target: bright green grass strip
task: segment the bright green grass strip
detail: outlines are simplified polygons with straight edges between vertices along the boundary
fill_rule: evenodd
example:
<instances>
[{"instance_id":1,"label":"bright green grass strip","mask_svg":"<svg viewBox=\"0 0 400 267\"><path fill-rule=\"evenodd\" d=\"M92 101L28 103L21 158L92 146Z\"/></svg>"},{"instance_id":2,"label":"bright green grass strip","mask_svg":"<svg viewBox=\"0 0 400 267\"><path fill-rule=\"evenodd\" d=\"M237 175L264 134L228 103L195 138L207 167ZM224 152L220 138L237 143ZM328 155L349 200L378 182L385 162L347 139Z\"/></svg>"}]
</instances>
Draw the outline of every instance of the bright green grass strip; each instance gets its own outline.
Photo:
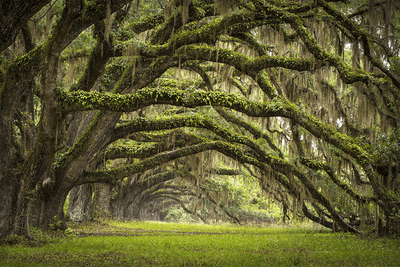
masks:
<instances>
[{"instance_id":1,"label":"bright green grass strip","mask_svg":"<svg viewBox=\"0 0 400 267\"><path fill-rule=\"evenodd\" d=\"M308 225L299 225L295 227L281 226L277 225L273 227L253 227L239 226L223 224L219 225L201 224L194 224L154 222L149 222L129 221L125 222L115 221L111 221L107 223L113 226L126 228L131 229L143 229L156 231L189 232L203 232L226 233L260 234L287 233L298 232L308 232L312 231L312 227ZM327 232L329 230L321 230Z\"/></svg>"},{"instance_id":2,"label":"bright green grass strip","mask_svg":"<svg viewBox=\"0 0 400 267\"><path fill-rule=\"evenodd\" d=\"M352 235L344 234L338 234L295 228L251 228L219 226L139 223L125 223L126 229L131 224L138 229L145 229L151 231L165 229L182 232L198 232L189 234L175 233L168 236L163 235L139 236L108 236L77 238L68 238L36 248L26 247L21 245L0 247L0 266L398 266L400 257L400 240L388 239L362 239ZM121 223L114 223L120 227Z\"/></svg>"}]
</instances>

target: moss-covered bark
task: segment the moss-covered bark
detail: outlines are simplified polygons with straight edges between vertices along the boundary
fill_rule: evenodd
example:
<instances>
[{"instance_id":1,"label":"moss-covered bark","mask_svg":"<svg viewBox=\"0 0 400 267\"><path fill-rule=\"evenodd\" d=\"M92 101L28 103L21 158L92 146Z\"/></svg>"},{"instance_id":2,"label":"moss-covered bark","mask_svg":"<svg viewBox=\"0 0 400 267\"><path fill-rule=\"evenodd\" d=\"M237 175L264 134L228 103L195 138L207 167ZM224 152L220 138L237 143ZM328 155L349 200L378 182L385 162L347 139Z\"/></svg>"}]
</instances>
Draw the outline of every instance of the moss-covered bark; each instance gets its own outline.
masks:
<instances>
[{"instance_id":1,"label":"moss-covered bark","mask_svg":"<svg viewBox=\"0 0 400 267\"><path fill-rule=\"evenodd\" d=\"M348 214L355 213L361 217L371 201L381 207L377 213L368 216L385 221L385 227L394 233L399 214L398 156L399 94L398 61L395 57L399 34L387 25L395 23L398 16L394 5L383 23L374 21L368 12L381 12L375 6L347 15L340 3L319 0L296 4L254 0L230 5L230 12L224 12L211 1L171 1L170 6L164 10L151 7L153 14L141 17L130 1L90 1L68 0L56 7L60 14L52 18L52 6L35 17L53 31L42 31L48 35L39 38L26 23L47 1L34 1L22 9L18 1L6 4L0 12L11 11L0 19L5 26L0 34L9 33L8 40L0 38L0 130L0 192L6 192L1 210L0 235L8 235L13 227L16 234L24 233L28 226L19 215L27 213L28 197L34 195L47 209L41 222L43 227L63 227L62 203L67 193L76 185L101 182L116 184L127 177L162 166L176 167L184 160L207 151L218 151L228 158L246 166L249 174L257 177L262 187L276 193L274 185L280 186L279 199L284 200L291 194L294 209L297 203L308 203L306 208L294 210L332 229L337 225L344 231L359 232L350 221ZM84 46L90 57L80 63L79 70L69 62L58 61L66 47L72 50ZM385 30L381 33L372 32L358 21L366 21ZM18 22L7 21L14 10L22 10ZM354 199L362 206L359 211L350 205ZM171 189L174 200L184 204L179 196ZM65 76L77 78L71 87ZM94 37L86 31L93 25ZM24 26L19 38L14 36ZM143 9L150 8L148 3L143 3ZM340 202L334 199L341 192ZM60 219L54 224L54 216Z\"/></svg>"}]
</instances>

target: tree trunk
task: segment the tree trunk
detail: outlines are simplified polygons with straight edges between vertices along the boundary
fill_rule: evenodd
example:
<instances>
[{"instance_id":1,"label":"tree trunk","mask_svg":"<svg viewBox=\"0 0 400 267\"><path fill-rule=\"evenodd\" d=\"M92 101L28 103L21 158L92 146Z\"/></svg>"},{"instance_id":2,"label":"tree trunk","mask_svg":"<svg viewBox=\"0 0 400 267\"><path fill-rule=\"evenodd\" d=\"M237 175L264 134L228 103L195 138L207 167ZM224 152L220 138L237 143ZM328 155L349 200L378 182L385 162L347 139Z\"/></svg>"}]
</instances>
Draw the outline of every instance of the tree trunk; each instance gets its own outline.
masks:
<instances>
[{"instance_id":1,"label":"tree trunk","mask_svg":"<svg viewBox=\"0 0 400 267\"><path fill-rule=\"evenodd\" d=\"M28 204L28 200L26 197L25 193L21 193L22 189L19 194L18 197L16 214L12 231L11 232L12 235L19 235L24 236L30 239L32 238L30 234L29 227Z\"/></svg>"},{"instance_id":2,"label":"tree trunk","mask_svg":"<svg viewBox=\"0 0 400 267\"><path fill-rule=\"evenodd\" d=\"M95 184L94 187L93 208L93 212L94 218L110 218L111 212L110 199L111 201L111 186L107 184Z\"/></svg>"},{"instance_id":3,"label":"tree trunk","mask_svg":"<svg viewBox=\"0 0 400 267\"><path fill-rule=\"evenodd\" d=\"M44 208L41 216L40 227L44 230L64 230L68 228L65 222L65 218L63 208L69 190L61 190L59 189L43 201Z\"/></svg>"},{"instance_id":4,"label":"tree trunk","mask_svg":"<svg viewBox=\"0 0 400 267\"><path fill-rule=\"evenodd\" d=\"M8 183L5 183L0 185L0 238L4 237L10 234L13 225L14 225L16 209L18 192L16 187Z\"/></svg>"},{"instance_id":5,"label":"tree trunk","mask_svg":"<svg viewBox=\"0 0 400 267\"><path fill-rule=\"evenodd\" d=\"M67 220L74 222L79 222L88 221L93 219L92 191L92 184L85 184L73 188L70 192L69 204L67 214Z\"/></svg>"},{"instance_id":6,"label":"tree trunk","mask_svg":"<svg viewBox=\"0 0 400 267\"><path fill-rule=\"evenodd\" d=\"M43 203L43 201L39 199L35 199L29 202L28 210L29 222L29 226L34 227L40 227L41 216L42 216L44 208Z\"/></svg>"}]
</instances>

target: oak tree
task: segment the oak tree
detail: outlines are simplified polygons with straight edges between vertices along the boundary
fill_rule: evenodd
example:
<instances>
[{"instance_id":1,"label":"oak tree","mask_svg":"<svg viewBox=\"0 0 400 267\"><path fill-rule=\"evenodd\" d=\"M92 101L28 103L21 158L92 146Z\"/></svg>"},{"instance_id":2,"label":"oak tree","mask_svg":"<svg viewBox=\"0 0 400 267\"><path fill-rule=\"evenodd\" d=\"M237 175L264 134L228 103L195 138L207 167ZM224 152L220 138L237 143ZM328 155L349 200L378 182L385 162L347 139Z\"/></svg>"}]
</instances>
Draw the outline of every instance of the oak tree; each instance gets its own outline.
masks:
<instances>
[{"instance_id":1,"label":"oak tree","mask_svg":"<svg viewBox=\"0 0 400 267\"><path fill-rule=\"evenodd\" d=\"M394 1L348 2L344 1L202 0L141 1L115 0L67 0L63 1L31 1L29 6L20 0L1 4L1 15L0 132L0 235L17 234L29 235L29 214L35 212L38 225L46 229L66 229L62 207L71 188L85 184L106 183L115 185L118 181L158 168L179 173L179 160L201 155L210 164L193 164L187 159L184 170L194 176L193 184L206 194L208 182L203 174L215 167L212 158L236 162L243 173L254 176L269 197L289 199L293 216L300 214L329 228L359 233L374 225L382 234L397 234L399 229L400 188L399 175L399 101L400 79L399 38L399 4ZM167 194L154 190L154 196L174 198L177 190L170 189ZM214 194L210 199L220 206L221 194Z\"/></svg>"}]
</instances>

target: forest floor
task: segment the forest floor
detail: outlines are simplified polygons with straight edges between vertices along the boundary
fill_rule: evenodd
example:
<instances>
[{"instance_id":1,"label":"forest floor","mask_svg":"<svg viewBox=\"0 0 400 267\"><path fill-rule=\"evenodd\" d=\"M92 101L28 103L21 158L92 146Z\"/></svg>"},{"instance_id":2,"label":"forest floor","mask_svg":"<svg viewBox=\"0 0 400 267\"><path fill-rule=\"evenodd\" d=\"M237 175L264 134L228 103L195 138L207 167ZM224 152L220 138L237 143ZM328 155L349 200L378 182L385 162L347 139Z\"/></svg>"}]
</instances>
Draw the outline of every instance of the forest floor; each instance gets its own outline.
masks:
<instances>
[{"instance_id":1,"label":"forest floor","mask_svg":"<svg viewBox=\"0 0 400 267\"><path fill-rule=\"evenodd\" d=\"M123 222L113 221L101 222L96 221L81 223L68 223L69 228L64 232L43 232L38 229L32 229L34 241L22 240L18 237L9 237L0 244L0 266L400 266L400 240L391 238L377 238L372 235L363 237L342 233L332 233L314 225L305 224L287 225L276 225L265 227L249 227L225 225L181 224L154 222Z\"/></svg>"}]
</instances>

